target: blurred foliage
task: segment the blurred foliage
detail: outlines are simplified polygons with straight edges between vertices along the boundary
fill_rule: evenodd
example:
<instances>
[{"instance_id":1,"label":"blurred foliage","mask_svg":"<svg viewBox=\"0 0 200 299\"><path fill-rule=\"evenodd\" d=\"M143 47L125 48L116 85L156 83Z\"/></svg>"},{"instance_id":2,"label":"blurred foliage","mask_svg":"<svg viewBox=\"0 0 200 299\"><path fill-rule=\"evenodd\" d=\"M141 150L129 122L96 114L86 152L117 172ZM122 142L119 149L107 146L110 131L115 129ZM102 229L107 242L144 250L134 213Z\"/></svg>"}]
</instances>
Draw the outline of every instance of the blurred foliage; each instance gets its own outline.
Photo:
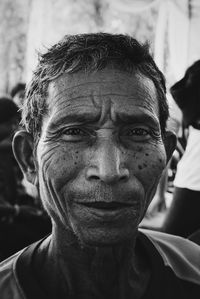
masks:
<instances>
[{"instance_id":1,"label":"blurred foliage","mask_svg":"<svg viewBox=\"0 0 200 299\"><path fill-rule=\"evenodd\" d=\"M31 0L2 0L0 3L0 93L9 93L12 88L16 83L20 81L24 81L25 73L24 75L25 64L26 46L28 22L29 17Z\"/></svg>"},{"instance_id":2,"label":"blurred foliage","mask_svg":"<svg viewBox=\"0 0 200 299\"><path fill-rule=\"evenodd\" d=\"M149 39L152 50L154 46L154 34L158 11L158 7L153 7L140 13L134 13L134 11L130 11L128 7L123 12L115 8L115 1L111 3L109 0L36 0L0 0L0 95L8 93L17 82L22 81L26 82L29 74L25 69L31 70L34 65L35 51L41 43L48 44L48 42L53 43L58 39L65 34L85 32L104 31L116 33L127 33L137 38L143 42Z\"/></svg>"}]
</instances>

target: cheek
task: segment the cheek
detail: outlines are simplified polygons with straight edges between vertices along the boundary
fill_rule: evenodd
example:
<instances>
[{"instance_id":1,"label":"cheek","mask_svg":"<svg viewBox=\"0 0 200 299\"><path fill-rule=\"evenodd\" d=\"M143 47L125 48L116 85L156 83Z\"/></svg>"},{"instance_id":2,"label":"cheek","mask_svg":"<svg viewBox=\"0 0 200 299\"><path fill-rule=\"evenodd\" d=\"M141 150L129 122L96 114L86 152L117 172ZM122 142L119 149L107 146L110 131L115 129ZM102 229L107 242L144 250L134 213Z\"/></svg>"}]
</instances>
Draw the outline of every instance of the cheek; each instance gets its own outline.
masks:
<instances>
[{"instance_id":1,"label":"cheek","mask_svg":"<svg viewBox=\"0 0 200 299\"><path fill-rule=\"evenodd\" d=\"M136 147L132 153L129 152L128 155L129 156L128 163L130 166L133 173L143 184L144 185L149 185L156 180L157 181L160 177L162 173L162 172L166 165L166 156L164 147L161 144L159 147L156 145L153 147L143 146L141 145Z\"/></svg>"},{"instance_id":2,"label":"cheek","mask_svg":"<svg viewBox=\"0 0 200 299\"><path fill-rule=\"evenodd\" d=\"M133 167L134 171L134 175L138 180L143 188L145 197L142 203L143 208L141 210L141 219L143 218L144 214L156 191L159 180L166 165L166 157L165 150L163 146L157 147L159 146L151 147L146 147L139 146L141 147L137 149L132 162L136 165Z\"/></svg>"},{"instance_id":3,"label":"cheek","mask_svg":"<svg viewBox=\"0 0 200 299\"><path fill-rule=\"evenodd\" d=\"M71 146L64 146L58 145L49 149L45 149L41 155L39 159L39 170L43 178L42 180L43 182L47 181L51 181L52 185L58 190L65 184L77 176L78 173L82 167L83 161L82 156L82 152Z\"/></svg>"},{"instance_id":4,"label":"cheek","mask_svg":"<svg viewBox=\"0 0 200 299\"><path fill-rule=\"evenodd\" d=\"M65 222L68 218L67 214L69 209L70 200L65 200L67 199L66 195L70 188L71 180L76 177L79 172L82 165L83 158L82 157L81 151L77 150L72 147L63 147L59 145L55 145L54 147L49 148L45 148L42 153L38 158L39 175L40 195L43 201L44 206L49 213L56 222L66 223ZM63 194L63 186L64 188L64 194Z\"/></svg>"}]
</instances>

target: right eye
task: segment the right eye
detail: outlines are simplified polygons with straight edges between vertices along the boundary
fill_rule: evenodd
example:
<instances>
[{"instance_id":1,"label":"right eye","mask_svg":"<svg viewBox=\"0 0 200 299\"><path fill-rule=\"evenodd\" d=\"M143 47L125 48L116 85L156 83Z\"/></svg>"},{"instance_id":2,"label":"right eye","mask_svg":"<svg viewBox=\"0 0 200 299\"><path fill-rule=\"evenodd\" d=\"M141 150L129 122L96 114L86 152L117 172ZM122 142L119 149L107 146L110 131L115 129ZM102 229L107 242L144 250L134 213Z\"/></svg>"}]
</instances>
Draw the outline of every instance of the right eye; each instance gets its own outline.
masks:
<instances>
[{"instance_id":1,"label":"right eye","mask_svg":"<svg viewBox=\"0 0 200 299\"><path fill-rule=\"evenodd\" d=\"M78 128L71 128L63 130L62 134L66 135L70 136L68 135L75 136L83 136L87 135L86 132L85 133L82 129Z\"/></svg>"},{"instance_id":2,"label":"right eye","mask_svg":"<svg viewBox=\"0 0 200 299\"><path fill-rule=\"evenodd\" d=\"M91 135L89 131L81 128L79 127L69 127L71 128L66 128L61 130L60 135L61 136L63 140L67 141L76 142L81 141L79 142L84 141L90 137Z\"/></svg>"}]
</instances>

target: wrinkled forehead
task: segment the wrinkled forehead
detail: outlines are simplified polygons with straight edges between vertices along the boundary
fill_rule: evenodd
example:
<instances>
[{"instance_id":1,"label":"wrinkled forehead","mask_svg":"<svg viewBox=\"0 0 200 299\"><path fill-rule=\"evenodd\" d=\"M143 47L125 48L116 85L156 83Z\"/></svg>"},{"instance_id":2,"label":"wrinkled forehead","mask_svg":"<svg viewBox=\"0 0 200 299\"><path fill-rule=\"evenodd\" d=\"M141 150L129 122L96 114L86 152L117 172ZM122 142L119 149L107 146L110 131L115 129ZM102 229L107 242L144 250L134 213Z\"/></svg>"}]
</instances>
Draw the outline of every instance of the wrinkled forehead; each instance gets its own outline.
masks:
<instances>
[{"instance_id":1,"label":"wrinkled forehead","mask_svg":"<svg viewBox=\"0 0 200 299\"><path fill-rule=\"evenodd\" d=\"M47 102L49 107L49 112L56 109L59 105L59 110L66 109L67 106L70 110L83 107L92 107L96 109L101 108L102 105L107 106L112 104L116 110L126 110L136 106L141 107L148 110L159 117L158 96L154 84L151 80L138 72L132 73L128 73L113 69L106 69L91 73L78 72L73 74L64 74L54 81L49 84L49 94Z\"/></svg>"}]
</instances>

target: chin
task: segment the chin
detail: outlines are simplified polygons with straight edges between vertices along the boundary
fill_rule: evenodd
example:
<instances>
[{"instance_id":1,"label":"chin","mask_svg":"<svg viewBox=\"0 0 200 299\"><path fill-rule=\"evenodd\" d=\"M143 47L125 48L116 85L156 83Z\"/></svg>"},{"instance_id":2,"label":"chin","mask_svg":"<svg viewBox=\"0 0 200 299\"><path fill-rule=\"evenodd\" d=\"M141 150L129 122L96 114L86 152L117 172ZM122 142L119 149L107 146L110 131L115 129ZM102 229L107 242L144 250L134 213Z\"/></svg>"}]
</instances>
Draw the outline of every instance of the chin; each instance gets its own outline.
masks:
<instances>
[{"instance_id":1,"label":"chin","mask_svg":"<svg viewBox=\"0 0 200 299\"><path fill-rule=\"evenodd\" d=\"M106 231L103 229L91 229L84 232L83 231L78 233L76 231L76 234L82 246L99 247L106 247L118 245L123 245L127 243L129 243L136 238L137 234L137 229L133 230L133 229L127 231L126 229L121 228L120 230L116 230L112 229Z\"/></svg>"}]
</instances>

